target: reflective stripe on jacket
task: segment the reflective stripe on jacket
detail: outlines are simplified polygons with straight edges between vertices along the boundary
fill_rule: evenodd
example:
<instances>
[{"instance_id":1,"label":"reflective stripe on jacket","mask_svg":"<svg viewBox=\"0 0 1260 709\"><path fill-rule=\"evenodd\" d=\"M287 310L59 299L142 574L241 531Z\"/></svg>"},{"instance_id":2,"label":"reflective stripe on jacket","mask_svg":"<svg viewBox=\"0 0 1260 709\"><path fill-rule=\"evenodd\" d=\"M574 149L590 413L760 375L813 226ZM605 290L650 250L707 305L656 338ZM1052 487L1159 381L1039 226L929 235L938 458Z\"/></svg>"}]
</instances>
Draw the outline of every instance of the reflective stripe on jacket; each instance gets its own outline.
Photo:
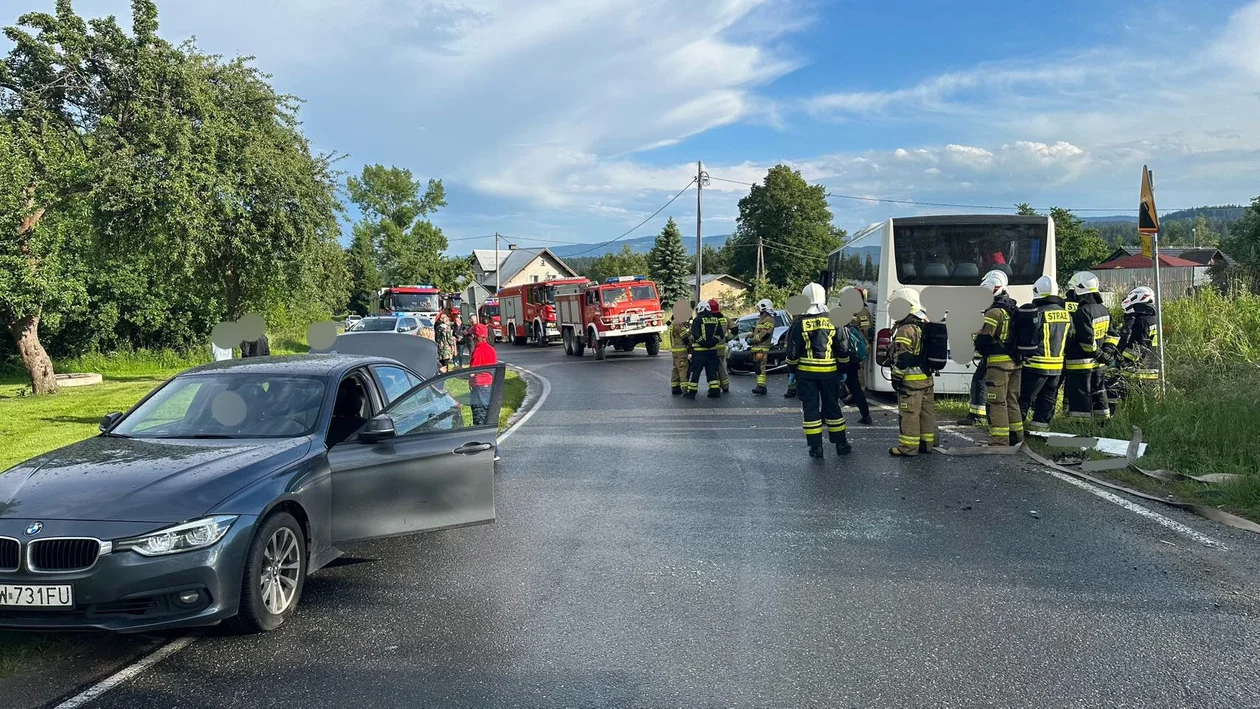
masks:
<instances>
[{"instance_id":1,"label":"reflective stripe on jacket","mask_svg":"<svg viewBox=\"0 0 1260 709\"><path fill-rule=\"evenodd\" d=\"M1067 342L1074 333L1071 315L1066 309L1064 300L1056 296L1045 296L1032 302L1040 310L1041 330L1041 340L1037 353L1025 362L1023 366L1033 368L1051 376L1061 374L1065 361L1065 353Z\"/></svg>"},{"instance_id":2,"label":"reflective stripe on jacket","mask_svg":"<svg viewBox=\"0 0 1260 709\"><path fill-rule=\"evenodd\" d=\"M815 378L829 378L838 374L849 363L848 340L847 333L835 327L826 313L800 316L793 323L788 334L787 365L798 377Z\"/></svg>"}]
</instances>

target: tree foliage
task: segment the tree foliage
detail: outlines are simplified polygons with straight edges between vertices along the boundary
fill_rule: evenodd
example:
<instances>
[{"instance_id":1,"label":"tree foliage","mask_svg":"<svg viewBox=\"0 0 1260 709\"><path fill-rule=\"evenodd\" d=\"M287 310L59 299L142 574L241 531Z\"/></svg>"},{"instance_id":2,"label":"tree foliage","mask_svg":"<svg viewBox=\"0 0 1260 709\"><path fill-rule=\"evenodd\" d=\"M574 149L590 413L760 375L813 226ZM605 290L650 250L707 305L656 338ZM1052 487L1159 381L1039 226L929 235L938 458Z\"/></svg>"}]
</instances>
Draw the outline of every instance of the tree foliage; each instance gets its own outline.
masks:
<instances>
[{"instance_id":1,"label":"tree foliage","mask_svg":"<svg viewBox=\"0 0 1260 709\"><path fill-rule=\"evenodd\" d=\"M728 243L732 274L748 281L755 280L759 238L763 246L766 278L771 284L796 289L816 279L826 267L828 253L840 246L843 233L833 229L824 185L808 185L799 172L785 165L777 165L769 170L763 184L753 186L749 195L740 200L736 232Z\"/></svg>"},{"instance_id":2,"label":"tree foliage","mask_svg":"<svg viewBox=\"0 0 1260 709\"><path fill-rule=\"evenodd\" d=\"M658 236L649 255L649 273L658 286L663 306L668 309L677 301L688 302L692 295L693 270L690 266L690 258L683 244L681 234L675 221L671 217Z\"/></svg>"},{"instance_id":3,"label":"tree foliage","mask_svg":"<svg viewBox=\"0 0 1260 709\"><path fill-rule=\"evenodd\" d=\"M447 204L442 181L431 179L423 186L407 168L368 165L363 168L361 176L348 178L347 186L351 199L360 209L364 217L355 227L351 251L360 250L353 258L365 258L369 244L377 267L373 285L371 269L364 263L355 265L355 298L362 302L365 293L374 294L378 286L425 283L432 284L444 290L457 290L463 279L472 275L468 260L442 256L449 245L445 235L426 217Z\"/></svg>"},{"instance_id":4,"label":"tree foliage","mask_svg":"<svg viewBox=\"0 0 1260 709\"><path fill-rule=\"evenodd\" d=\"M53 328L52 340L68 350L123 346L187 346L204 339L215 322L251 311L324 312L342 307L348 291L348 275L338 240L336 177L331 157L313 154L299 127L296 98L275 93L267 78L243 58L226 61L200 53L192 43L175 46L157 37L158 13L153 0L133 0L130 34L110 18L86 21L74 12L69 0L57 0L55 13L27 13L4 32L14 46L0 66L0 259L5 268L0 290L0 315L12 335L38 394L56 389L40 335L40 322Z\"/></svg>"},{"instance_id":5,"label":"tree foliage","mask_svg":"<svg viewBox=\"0 0 1260 709\"><path fill-rule=\"evenodd\" d=\"M603 255L597 258L592 265L587 277L596 282L602 282L611 277L646 275L650 272L649 258L647 254L634 253L629 245L623 245L620 251Z\"/></svg>"},{"instance_id":6,"label":"tree foliage","mask_svg":"<svg viewBox=\"0 0 1260 709\"><path fill-rule=\"evenodd\" d=\"M1235 259L1237 265L1226 274L1231 281L1239 281L1256 292L1260 292L1260 197L1256 197L1240 220L1233 225L1227 238L1222 245L1225 251Z\"/></svg>"},{"instance_id":7,"label":"tree foliage","mask_svg":"<svg viewBox=\"0 0 1260 709\"><path fill-rule=\"evenodd\" d=\"M1091 269L1105 259L1111 253L1111 248L1102 238L1097 229L1087 227L1084 221L1065 208L1051 208L1050 215L1054 221L1055 230L1058 276L1058 281L1063 284L1074 272Z\"/></svg>"}]
</instances>

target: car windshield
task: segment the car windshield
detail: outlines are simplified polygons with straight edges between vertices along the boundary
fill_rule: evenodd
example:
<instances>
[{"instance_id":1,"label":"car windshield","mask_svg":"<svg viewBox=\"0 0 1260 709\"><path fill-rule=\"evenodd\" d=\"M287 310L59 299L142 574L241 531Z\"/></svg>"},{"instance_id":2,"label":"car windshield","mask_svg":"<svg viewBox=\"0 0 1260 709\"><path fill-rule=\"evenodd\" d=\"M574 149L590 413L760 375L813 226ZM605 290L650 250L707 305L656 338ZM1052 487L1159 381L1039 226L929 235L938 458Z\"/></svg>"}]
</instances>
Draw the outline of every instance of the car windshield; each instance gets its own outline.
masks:
<instances>
[{"instance_id":1,"label":"car windshield","mask_svg":"<svg viewBox=\"0 0 1260 709\"><path fill-rule=\"evenodd\" d=\"M395 331L398 326L398 319L391 317L381 317L377 318L366 318L354 326L353 331L358 332L384 332Z\"/></svg>"},{"instance_id":2,"label":"car windshield","mask_svg":"<svg viewBox=\"0 0 1260 709\"><path fill-rule=\"evenodd\" d=\"M398 312L436 312L439 308L439 294L394 293L391 299L391 310Z\"/></svg>"},{"instance_id":3,"label":"car windshield","mask_svg":"<svg viewBox=\"0 0 1260 709\"><path fill-rule=\"evenodd\" d=\"M139 438L277 438L309 435L316 429L325 392L325 381L315 377L294 375L219 372L178 376L166 384L114 427L110 434Z\"/></svg>"}]
</instances>

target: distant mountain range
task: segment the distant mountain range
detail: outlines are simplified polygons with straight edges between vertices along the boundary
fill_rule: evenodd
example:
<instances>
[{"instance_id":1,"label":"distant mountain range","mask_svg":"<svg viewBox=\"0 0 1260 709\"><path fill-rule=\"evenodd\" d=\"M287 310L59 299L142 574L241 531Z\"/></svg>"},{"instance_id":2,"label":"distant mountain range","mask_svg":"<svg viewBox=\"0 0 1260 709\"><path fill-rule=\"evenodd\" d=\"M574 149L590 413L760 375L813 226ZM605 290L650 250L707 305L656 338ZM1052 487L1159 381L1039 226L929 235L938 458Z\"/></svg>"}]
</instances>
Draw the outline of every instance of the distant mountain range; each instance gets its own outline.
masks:
<instances>
[{"instance_id":1,"label":"distant mountain range","mask_svg":"<svg viewBox=\"0 0 1260 709\"><path fill-rule=\"evenodd\" d=\"M643 236L625 239L594 248L599 242L592 244L581 244L550 247L550 251L561 259L576 257L585 257L594 258L607 254L620 252L623 246L629 246L633 253L649 253L655 242L656 234ZM703 240L704 245L719 248L724 245L731 234L718 234L716 235L704 235ZM695 237L694 232L689 236L684 232L683 239L684 246L689 252L694 251Z\"/></svg>"},{"instance_id":2,"label":"distant mountain range","mask_svg":"<svg viewBox=\"0 0 1260 709\"><path fill-rule=\"evenodd\" d=\"M1201 216L1210 220L1214 219L1232 223L1242 218L1247 208L1239 205L1225 205L1194 208L1161 214L1160 221L1164 222L1188 220L1194 220ZM1092 224L1113 223L1138 223L1137 215L1092 216L1083 217L1084 222Z\"/></svg>"}]
</instances>

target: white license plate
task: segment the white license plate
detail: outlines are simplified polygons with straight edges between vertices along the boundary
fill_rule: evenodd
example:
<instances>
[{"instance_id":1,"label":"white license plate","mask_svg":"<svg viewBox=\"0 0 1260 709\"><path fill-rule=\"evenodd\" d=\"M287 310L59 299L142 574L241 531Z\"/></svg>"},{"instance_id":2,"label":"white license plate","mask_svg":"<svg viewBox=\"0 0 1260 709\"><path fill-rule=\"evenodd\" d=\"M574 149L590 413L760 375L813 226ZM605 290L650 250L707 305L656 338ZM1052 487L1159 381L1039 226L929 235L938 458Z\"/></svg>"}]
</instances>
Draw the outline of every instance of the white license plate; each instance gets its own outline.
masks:
<instances>
[{"instance_id":1,"label":"white license plate","mask_svg":"<svg viewBox=\"0 0 1260 709\"><path fill-rule=\"evenodd\" d=\"M11 607L73 607L72 585L16 585L0 584L0 606Z\"/></svg>"}]
</instances>

